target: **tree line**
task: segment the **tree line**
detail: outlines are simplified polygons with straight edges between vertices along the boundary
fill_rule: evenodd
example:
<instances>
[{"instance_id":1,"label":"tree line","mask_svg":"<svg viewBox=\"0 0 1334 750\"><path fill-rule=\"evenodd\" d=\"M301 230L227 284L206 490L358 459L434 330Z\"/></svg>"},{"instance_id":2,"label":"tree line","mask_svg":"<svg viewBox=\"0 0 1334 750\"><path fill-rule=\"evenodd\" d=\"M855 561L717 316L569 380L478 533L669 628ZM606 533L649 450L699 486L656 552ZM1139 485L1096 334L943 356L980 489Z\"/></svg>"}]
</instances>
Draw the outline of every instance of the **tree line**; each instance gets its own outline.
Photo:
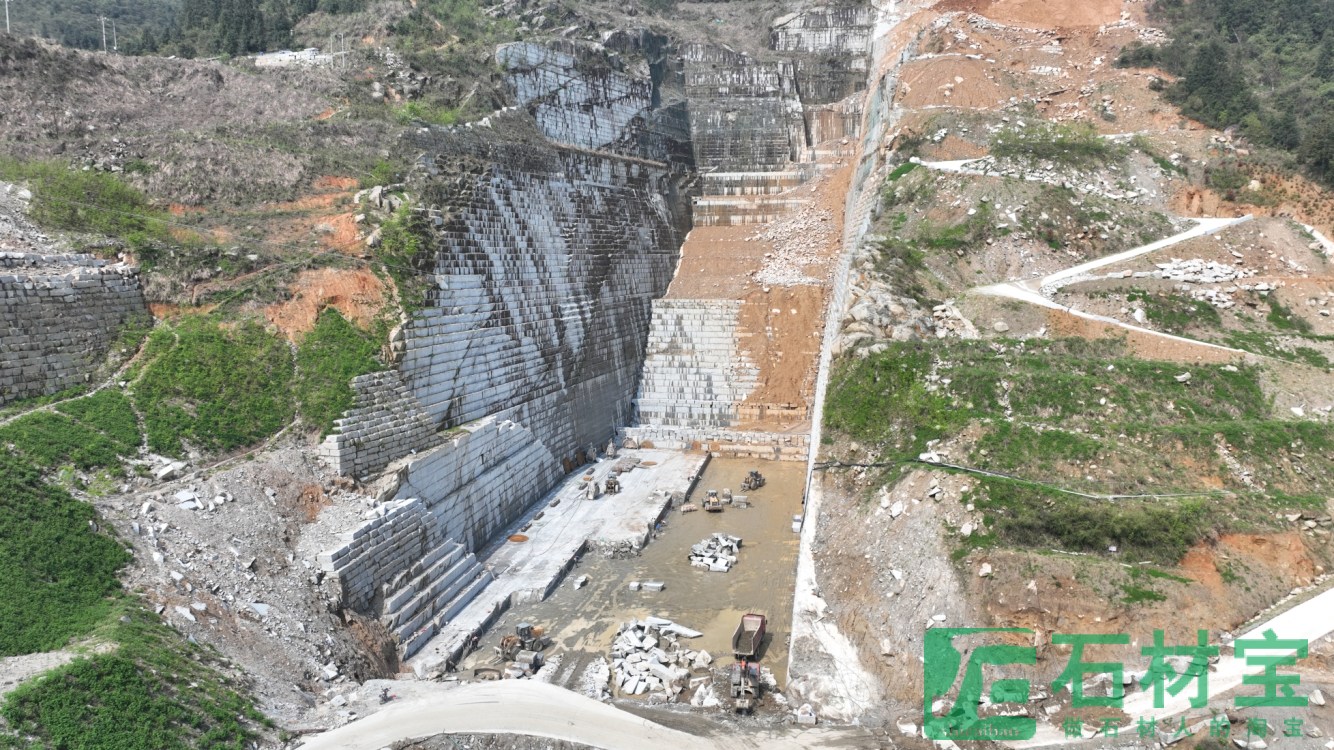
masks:
<instances>
[{"instance_id":1,"label":"tree line","mask_svg":"<svg viewBox=\"0 0 1334 750\"><path fill-rule=\"evenodd\" d=\"M1170 31L1172 42L1159 46L1133 44L1121 52L1120 65L1134 67L1158 67L1178 78L1164 93L1188 116L1220 129L1236 126L1249 141L1291 152L1308 175L1334 186L1334 0L1154 0L1149 17Z\"/></svg>"}]
</instances>

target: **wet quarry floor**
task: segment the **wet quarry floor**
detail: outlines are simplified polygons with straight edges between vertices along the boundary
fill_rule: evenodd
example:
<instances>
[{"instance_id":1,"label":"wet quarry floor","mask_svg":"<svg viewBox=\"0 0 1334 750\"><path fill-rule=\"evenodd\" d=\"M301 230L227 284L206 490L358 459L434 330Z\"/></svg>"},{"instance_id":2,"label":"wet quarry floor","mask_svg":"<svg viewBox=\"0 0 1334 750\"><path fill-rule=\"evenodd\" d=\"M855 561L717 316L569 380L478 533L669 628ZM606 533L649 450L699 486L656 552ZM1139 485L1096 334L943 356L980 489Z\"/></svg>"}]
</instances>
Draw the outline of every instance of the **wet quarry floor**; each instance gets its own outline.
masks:
<instances>
[{"instance_id":1,"label":"wet quarry floor","mask_svg":"<svg viewBox=\"0 0 1334 750\"><path fill-rule=\"evenodd\" d=\"M620 626L627 621L653 616L668 618L704 634L699 638L681 640L691 650L706 650L715 658L714 673L721 674L732 662L731 637L743 613L754 612L768 616L768 632L761 653L761 663L772 671L780 688L787 683L788 642L799 535L792 531L792 515L800 514L805 467L802 463L728 459L712 459L688 501L699 505L707 490L728 488L739 495L742 480L750 470L760 470L768 480L763 488L748 493L750 508L727 505L722 513L671 511L652 540L639 556L613 560L590 551L567 575L559 588L545 601L516 605L482 638L479 649L464 660L458 673L470 675L474 667L499 666L492 648L521 621L544 627L552 641L545 658L561 660L553 681L574 691L595 692L602 684L584 674L600 657L610 661L610 648ZM736 565L728 572L712 572L691 566L688 556L691 547L718 531L743 537ZM664 591L630 591L631 581L664 581ZM576 590L574 582L588 575L588 584ZM689 690L679 700L689 700Z\"/></svg>"}]
</instances>

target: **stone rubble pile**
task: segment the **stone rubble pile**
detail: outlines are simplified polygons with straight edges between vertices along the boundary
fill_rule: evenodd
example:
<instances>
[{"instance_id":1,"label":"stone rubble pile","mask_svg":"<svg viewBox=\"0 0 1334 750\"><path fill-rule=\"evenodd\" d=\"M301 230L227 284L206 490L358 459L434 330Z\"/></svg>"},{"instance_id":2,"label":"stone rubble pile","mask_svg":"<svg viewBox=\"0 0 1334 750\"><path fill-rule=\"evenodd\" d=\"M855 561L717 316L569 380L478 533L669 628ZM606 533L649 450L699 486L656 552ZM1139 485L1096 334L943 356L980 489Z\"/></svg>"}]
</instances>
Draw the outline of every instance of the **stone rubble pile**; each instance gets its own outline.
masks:
<instances>
[{"instance_id":1,"label":"stone rubble pile","mask_svg":"<svg viewBox=\"0 0 1334 750\"><path fill-rule=\"evenodd\" d=\"M691 678L691 670L707 670L714 660L707 651L683 648L677 639L698 637L702 634L663 618L649 617L642 621L632 621L621 626L612 648L612 678L622 695L662 694L668 700L674 700L689 682L693 687L708 681L705 677Z\"/></svg>"},{"instance_id":2,"label":"stone rubble pile","mask_svg":"<svg viewBox=\"0 0 1334 750\"><path fill-rule=\"evenodd\" d=\"M692 566L705 569L714 572L728 572L736 562L739 554L739 549L742 545L742 538L724 533L718 532L696 544L692 546L689 558Z\"/></svg>"},{"instance_id":3,"label":"stone rubble pile","mask_svg":"<svg viewBox=\"0 0 1334 750\"><path fill-rule=\"evenodd\" d=\"M932 316L935 324L934 328L937 338L942 339L949 337L954 337L968 339L974 339L978 337L978 333L975 327L954 305L951 300L932 308Z\"/></svg>"},{"instance_id":4,"label":"stone rubble pile","mask_svg":"<svg viewBox=\"0 0 1334 750\"><path fill-rule=\"evenodd\" d=\"M751 276L761 286L780 286L813 285L823 283L829 269L823 269L818 278L808 274L808 267L826 261L831 248L837 248L838 226L828 210L816 210L796 212L784 218L765 225L763 229L748 237L750 241L770 242L776 251L765 254L763 266Z\"/></svg>"},{"instance_id":5,"label":"stone rubble pile","mask_svg":"<svg viewBox=\"0 0 1334 750\"><path fill-rule=\"evenodd\" d=\"M1151 272L1138 272L1133 275L1138 278L1146 276L1190 283L1222 283L1255 275L1256 271L1252 269L1239 268L1233 265L1225 265L1212 260L1206 261L1199 259L1183 260L1174 258L1169 262L1155 264L1158 270Z\"/></svg>"},{"instance_id":6,"label":"stone rubble pile","mask_svg":"<svg viewBox=\"0 0 1334 750\"><path fill-rule=\"evenodd\" d=\"M833 354L856 349L861 356L882 352L888 347L887 341L911 341L931 337L934 324L932 318L923 311L915 300L896 294L890 280L876 270L883 257L878 243L884 238L869 234L856 253L853 260L853 272L848 292L848 307Z\"/></svg>"}]
</instances>

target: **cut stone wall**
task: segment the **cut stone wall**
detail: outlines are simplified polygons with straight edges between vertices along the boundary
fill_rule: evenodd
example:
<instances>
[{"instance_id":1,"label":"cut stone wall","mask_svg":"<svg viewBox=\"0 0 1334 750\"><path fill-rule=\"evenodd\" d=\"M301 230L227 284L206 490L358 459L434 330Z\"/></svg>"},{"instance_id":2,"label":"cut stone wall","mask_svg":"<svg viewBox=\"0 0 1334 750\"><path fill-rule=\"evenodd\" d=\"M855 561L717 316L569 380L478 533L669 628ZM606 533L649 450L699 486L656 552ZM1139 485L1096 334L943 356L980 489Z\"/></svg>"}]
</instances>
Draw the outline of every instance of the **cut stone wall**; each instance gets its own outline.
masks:
<instances>
[{"instance_id":1,"label":"cut stone wall","mask_svg":"<svg viewBox=\"0 0 1334 750\"><path fill-rule=\"evenodd\" d=\"M734 424L737 406L756 388L759 369L742 354L738 316L742 302L732 300L694 300L660 299L653 303L653 317L638 403L638 425L721 428Z\"/></svg>"},{"instance_id":2,"label":"cut stone wall","mask_svg":"<svg viewBox=\"0 0 1334 750\"><path fill-rule=\"evenodd\" d=\"M99 367L125 324L147 325L150 321L142 294L137 269L79 254L0 253L0 404L26 398L48 395L85 383Z\"/></svg>"},{"instance_id":3,"label":"cut stone wall","mask_svg":"<svg viewBox=\"0 0 1334 750\"><path fill-rule=\"evenodd\" d=\"M648 448L690 451L706 451L715 457L725 457L801 461L808 460L810 437L804 433L781 433L744 431L721 428L699 428L638 425L623 430L623 443L628 448Z\"/></svg>"}]
</instances>

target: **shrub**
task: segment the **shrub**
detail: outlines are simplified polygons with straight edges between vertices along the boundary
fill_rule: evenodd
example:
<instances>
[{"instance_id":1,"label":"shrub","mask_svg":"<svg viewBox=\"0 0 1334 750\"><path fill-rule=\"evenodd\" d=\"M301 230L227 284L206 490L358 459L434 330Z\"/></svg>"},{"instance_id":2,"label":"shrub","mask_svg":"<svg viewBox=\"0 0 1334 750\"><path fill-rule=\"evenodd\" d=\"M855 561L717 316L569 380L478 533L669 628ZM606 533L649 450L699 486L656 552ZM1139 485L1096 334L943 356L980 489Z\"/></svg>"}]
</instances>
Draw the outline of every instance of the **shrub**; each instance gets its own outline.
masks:
<instances>
[{"instance_id":1,"label":"shrub","mask_svg":"<svg viewBox=\"0 0 1334 750\"><path fill-rule=\"evenodd\" d=\"M294 388L302 419L310 426L320 429L321 437L329 432L334 421L353 405L354 394L349 381L356 376L381 369L382 365L376 358L379 348L377 338L349 323L337 310L330 308L321 313L314 329L303 339L297 353L297 369Z\"/></svg>"},{"instance_id":2,"label":"shrub","mask_svg":"<svg viewBox=\"0 0 1334 750\"><path fill-rule=\"evenodd\" d=\"M71 638L84 635L111 610L111 597L119 591L116 573L129 559L128 553L112 539L95 531L96 515L92 507L43 482L36 467L0 449L0 657L62 648Z\"/></svg>"},{"instance_id":3,"label":"shrub","mask_svg":"<svg viewBox=\"0 0 1334 750\"><path fill-rule=\"evenodd\" d=\"M199 449L223 451L251 445L273 434L291 421L294 411L291 400L292 357L289 346L254 323L243 323L230 330L204 318L185 318L177 327L161 326L151 335L144 354L146 362L142 376L133 389L134 402L143 416L151 450L179 456L184 438Z\"/></svg>"},{"instance_id":4,"label":"shrub","mask_svg":"<svg viewBox=\"0 0 1334 750\"><path fill-rule=\"evenodd\" d=\"M1104 165L1120 157L1121 149L1100 137L1092 126L1084 124L1062 125L1046 122L1039 122L1020 128L1013 128L1001 131L992 138L991 151L994 156L1007 159L1039 161L1049 161L1059 166L1086 169Z\"/></svg>"}]
</instances>

